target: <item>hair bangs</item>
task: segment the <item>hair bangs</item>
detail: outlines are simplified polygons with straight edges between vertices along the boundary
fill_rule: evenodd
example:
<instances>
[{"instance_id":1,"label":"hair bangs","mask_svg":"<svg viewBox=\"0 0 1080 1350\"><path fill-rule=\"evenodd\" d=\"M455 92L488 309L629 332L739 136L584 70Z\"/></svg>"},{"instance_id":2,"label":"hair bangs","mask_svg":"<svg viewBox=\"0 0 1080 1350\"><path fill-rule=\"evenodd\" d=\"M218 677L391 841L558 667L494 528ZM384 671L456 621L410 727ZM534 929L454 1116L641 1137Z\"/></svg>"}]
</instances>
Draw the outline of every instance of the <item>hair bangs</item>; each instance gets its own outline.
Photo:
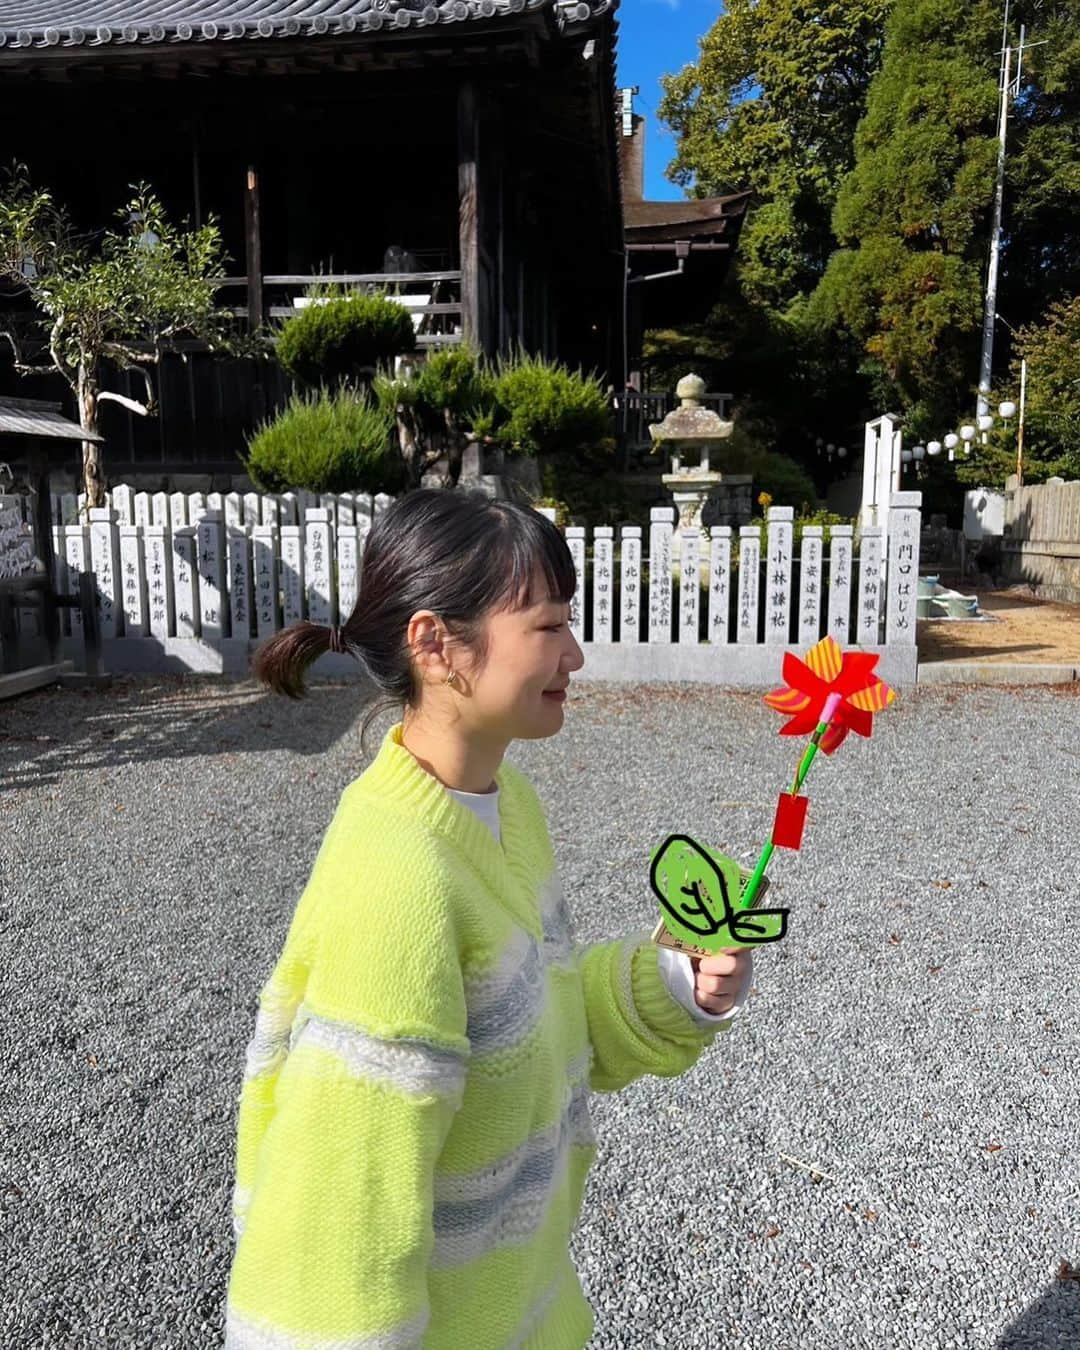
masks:
<instances>
[{"instance_id":1,"label":"hair bangs","mask_svg":"<svg viewBox=\"0 0 1080 1350\"><path fill-rule=\"evenodd\" d=\"M517 510L500 512L502 525L493 549L492 574L506 578L499 590L498 603L515 610L527 609L545 600L568 604L576 591L577 581L573 560L562 534L553 523L537 512ZM538 566L544 581L542 591L535 593L535 576Z\"/></svg>"}]
</instances>

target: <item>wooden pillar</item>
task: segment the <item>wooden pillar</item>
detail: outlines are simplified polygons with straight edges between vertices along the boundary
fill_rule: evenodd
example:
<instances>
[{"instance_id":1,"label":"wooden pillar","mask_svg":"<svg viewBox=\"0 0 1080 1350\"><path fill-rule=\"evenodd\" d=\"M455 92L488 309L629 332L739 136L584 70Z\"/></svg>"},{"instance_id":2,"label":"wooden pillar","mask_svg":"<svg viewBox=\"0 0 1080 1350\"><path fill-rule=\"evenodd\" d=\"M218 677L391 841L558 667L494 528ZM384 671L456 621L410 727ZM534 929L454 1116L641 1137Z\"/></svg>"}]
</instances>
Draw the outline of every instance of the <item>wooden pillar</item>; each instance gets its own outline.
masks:
<instances>
[{"instance_id":1,"label":"wooden pillar","mask_svg":"<svg viewBox=\"0 0 1080 1350\"><path fill-rule=\"evenodd\" d=\"M287 151L286 168L290 190L287 195L286 218L287 246L287 271L293 274L303 274L311 271L312 237L311 225L313 177L310 166L310 156L291 146Z\"/></svg>"},{"instance_id":2,"label":"wooden pillar","mask_svg":"<svg viewBox=\"0 0 1080 1350\"><path fill-rule=\"evenodd\" d=\"M246 172L245 207L245 231L248 323L250 332L254 332L263 322L263 295L258 174L254 165L249 165Z\"/></svg>"},{"instance_id":3,"label":"wooden pillar","mask_svg":"<svg viewBox=\"0 0 1080 1350\"><path fill-rule=\"evenodd\" d=\"M457 107L458 129L459 254L461 271L462 335L467 342L479 343L480 275L478 165L478 104L475 85L467 79L459 86Z\"/></svg>"},{"instance_id":4,"label":"wooden pillar","mask_svg":"<svg viewBox=\"0 0 1080 1350\"><path fill-rule=\"evenodd\" d=\"M203 220L202 213L201 182L199 154L199 125L197 116L192 119L190 130L192 159L192 182L193 192L194 222L196 229L202 228Z\"/></svg>"},{"instance_id":5,"label":"wooden pillar","mask_svg":"<svg viewBox=\"0 0 1080 1350\"><path fill-rule=\"evenodd\" d=\"M29 480L34 490L34 525L37 547L37 555L44 568L44 585L41 591L42 628L48 654L47 663L56 664L60 658L60 629L54 581L54 556L51 511L50 480L47 454L43 447L32 445L27 454Z\"/></svg>"}]
</instances>

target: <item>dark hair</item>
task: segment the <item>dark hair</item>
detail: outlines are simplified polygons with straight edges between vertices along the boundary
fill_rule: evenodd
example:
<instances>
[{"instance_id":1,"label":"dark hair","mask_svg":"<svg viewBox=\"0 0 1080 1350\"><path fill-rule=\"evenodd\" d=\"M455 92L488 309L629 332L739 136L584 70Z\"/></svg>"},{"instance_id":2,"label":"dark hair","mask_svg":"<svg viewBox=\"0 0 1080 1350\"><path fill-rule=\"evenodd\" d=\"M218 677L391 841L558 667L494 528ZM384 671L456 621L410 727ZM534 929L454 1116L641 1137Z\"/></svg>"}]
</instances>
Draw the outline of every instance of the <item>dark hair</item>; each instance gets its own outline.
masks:
<instances>
[{"instance_id":1,"label":"dark hair","mask_svg":"<svg viewBox=\"0 0 1080 1350\"><path fill-rule=\"evenodd\" d=\"M361 750L370 723L383 710L418 706L420 687L405 639L409 618L420 609L432 609L482 669L489 655L483 631L485 615L507 608L524 609L544 597L529 594L536 565L541 564L551 595L568 604L577 586L571 551L557 526L531 506L490 498L481 490L419 488L408 492L374 517L362 554L357 602L341 630L342 639L360 658L382 695L367 711L361 727ZM265 641L253 656L252 674L275 692L297 699L307 694L302 677L308 666L331 647L332 629L300 620Z\"/></svg>"}]
</instances>

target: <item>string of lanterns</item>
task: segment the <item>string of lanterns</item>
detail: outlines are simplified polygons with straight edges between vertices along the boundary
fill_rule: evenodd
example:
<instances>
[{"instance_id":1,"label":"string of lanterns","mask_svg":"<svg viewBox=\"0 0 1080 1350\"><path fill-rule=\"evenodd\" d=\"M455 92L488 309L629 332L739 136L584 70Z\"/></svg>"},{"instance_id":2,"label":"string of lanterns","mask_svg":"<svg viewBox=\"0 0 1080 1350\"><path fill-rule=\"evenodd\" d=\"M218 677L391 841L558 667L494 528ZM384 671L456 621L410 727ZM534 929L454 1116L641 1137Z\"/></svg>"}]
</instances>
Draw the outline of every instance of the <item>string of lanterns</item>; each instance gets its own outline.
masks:
<instances>
[{"instance_id":1,"label":"string of lanterns","mask_svg":"<svg viewBox=\"0 0 1080 1350\"><path fill-rule=\"evenodd\" d=\"M821 436L816 438L815 447L816 455L820 457L823 452L825 453L827 459L831 464L834 454L841 460L845 458L847 454L847 448L841 445L839 446L834 443L826 443Z\"/></svg>"},{"instance_id":2,"label":"string of lanterns","mask_svg":"<svg viewBox=\"0 0 1080 1350\"><path fill-rule=\"evenodd\" d=\"M985 445L988 439L987 434L994 424L995 418L990 414L983 414L977 418L975 424L964 424L959 429L959 433L951 432L945 435L943 440L930 440L924 445L920 443L911 448L901 448L901 460L904 468L913 463L917 466L928 455L934 458L941 453L943 448L947 451L949 463L955 461L957 449L961 444L964 457L970 456L970 447L976 436L981 433L981 443ZM998 414L1006 424L1016 413L1016 404L1009 400L999 403Z\"/></svg>"}]
</instances>

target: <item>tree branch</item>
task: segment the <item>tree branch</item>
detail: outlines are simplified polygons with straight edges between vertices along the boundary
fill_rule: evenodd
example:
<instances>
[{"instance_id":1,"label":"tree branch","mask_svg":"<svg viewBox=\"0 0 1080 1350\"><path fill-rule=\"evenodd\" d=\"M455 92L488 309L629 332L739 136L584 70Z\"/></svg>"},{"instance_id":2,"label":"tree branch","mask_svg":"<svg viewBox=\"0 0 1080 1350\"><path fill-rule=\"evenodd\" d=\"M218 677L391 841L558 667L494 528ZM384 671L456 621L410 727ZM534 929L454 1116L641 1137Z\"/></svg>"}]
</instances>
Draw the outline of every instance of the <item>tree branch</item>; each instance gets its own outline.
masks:
<instances>
[{"instance_id":1,"label":"tree branch","mask_svg":"<svg viewBox=\"0 0 1080 1350\"><path fill-rule=\"evenodd\" d=\"M133 407L133 411L138 411L142 415L153 415L156 411L156 400L154 388L148 370L145 365L132 367L143 377L146 390L145 406ZM103 393L98 397L108 397L123 403L129 407L133 406L130 401L125 402L124 397L110 393ZM106 344L112 346L118 344Z\"/></svg>"},{"instance_id":2,"label":"tree branch","mask_svg":"<svg viewBox=\"0 0 1080 1350\"><path fill-rule=\"evenodd\" d=\"M56 368L74 388L77 378L77 372L76 367L68 363L60 353L58 345L61 331L66 317L62 310L56 317L50 333L49 348Z\"/></svg>"},{"instance_id":3,"label":"tree branch","mask_svg":"<svg viewBox=\"0 0 1080 1350\"><path fill-rule=\"evenodd\" d=\"M157 358L154 352L143 352L116 341L108 341L102 345L101 352L104 357L117 357L137 364L157 364Z\"/></svg>"},{"instance_id":4,"label":"tree branch","mask_svg":"<svg viewBox=\"0 0 1080 1350\"><path fill-rule=\"evenodd\" d=\"M46 366L34 366L23 361L20 345L12 332L5 330L0 330L0 339L6 339L12 351L14 368L21 375L30 375L39 374L44 375L57 373L55 366L51 364Z\"/></svg>"},{"instance_id":5,"label":"tree branch","mask_svg":"<svg viewBox=\"0 0 1080 1350\"><path fill-rule=\"evenodd\" d=\"M123 395L109 391L100 391L97 396L98 401L109 400L114 401L131 411L143 416L148 416L151 412L151 406L146 406Z\"/></svg>"}]
</instances>

